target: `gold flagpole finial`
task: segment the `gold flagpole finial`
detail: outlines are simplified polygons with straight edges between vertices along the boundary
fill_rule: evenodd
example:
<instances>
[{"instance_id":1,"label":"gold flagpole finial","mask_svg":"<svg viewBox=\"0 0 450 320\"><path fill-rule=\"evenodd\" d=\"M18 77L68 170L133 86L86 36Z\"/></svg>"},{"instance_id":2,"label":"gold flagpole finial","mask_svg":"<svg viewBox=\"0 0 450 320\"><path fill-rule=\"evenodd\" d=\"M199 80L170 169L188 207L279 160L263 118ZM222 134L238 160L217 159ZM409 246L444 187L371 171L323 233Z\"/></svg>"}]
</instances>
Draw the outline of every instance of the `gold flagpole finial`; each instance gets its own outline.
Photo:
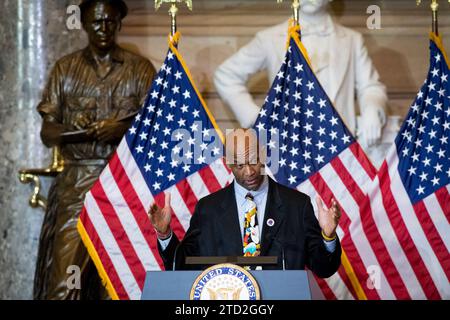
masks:
<instances>
[{"instance_id":1,"label":"gold flagpole finial","mask_svg":"<svg viewBox=\"0 0 450 320\"><path fill-rule=\"evenodd\" d=\"M432 11L432 29L435 34L438 35L438 13L439 5L438 0L431 0L431 4L430 7ZM417 5L419 6L422 2L422 0L416 0ZM450 3L450 0L447 1Z\"/></svg>"},{"instance_id":2,"label":"gold flagpole finial","mask_svg":"<svg viewBox=\"0 0 450 320\"><path fill-rule=\"evenodd\" d=\"M177 31L177 24L176 20L177 14L179 10L176 3L180 3L185 2L188 8L188 9L192 11L193 7L193 3L191 2L194 0L155 0L155 7L156 11L160 8L163 3L169 3L170 5L169 13L171 18L171 35L174 36Z\"/></svg>"},{"instance_id":3,"label":"gold flagpole finial","mask_svg":"<svg viewBox=\"0 0 450 320\"><path fill-rule=\"evenodd\" d=\"M299 19L301 4L301 0L292 0L292 4L293 14L295 25L299 25ZM284 1L282 0L277 0L277 3L281 3Z\"/></svg>"}]
</instances>

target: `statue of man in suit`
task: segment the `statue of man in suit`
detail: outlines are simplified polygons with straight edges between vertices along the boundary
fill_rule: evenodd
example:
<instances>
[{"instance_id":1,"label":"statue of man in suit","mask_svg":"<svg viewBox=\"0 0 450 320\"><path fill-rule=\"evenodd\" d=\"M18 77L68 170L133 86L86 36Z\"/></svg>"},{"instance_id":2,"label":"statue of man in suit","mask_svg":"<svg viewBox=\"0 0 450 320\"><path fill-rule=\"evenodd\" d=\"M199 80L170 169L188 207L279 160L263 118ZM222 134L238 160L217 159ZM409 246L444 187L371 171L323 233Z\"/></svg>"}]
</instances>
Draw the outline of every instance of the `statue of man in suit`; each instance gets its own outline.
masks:
<instances>
[{"instance_id":1,"label":"statue of man in suit","mask_svg":"<svg viewBox=\"0 0 450 320\"><path fill-rule=\"evenodd\" d=\"M340 266L341 247L336 231L340 218L340 209L335 200L329 210L325 208L320 198L316 199L318 210L318 221L315 216L310 198L301 192L282 186L263 174L264 162L256 134L252 130L236 129L226 136L226 161L235 176L235 181L225 188L203 198L198 202L183 244L178 250L175 263L178 267L185 268L183 261L185 256L279 256L278 265L264 267L264 269L282 269L283 263L286 269L305 269L306 266L319 277L326 278L334 274ZM150 210L149 217L157 233L159 250L167 271L173 267L175 251L180 241L170 228L171 216L170 197L168 193L164 209L153 205Z\"/></svg>"},{"instance_id":2,"label":"statue of man in suit","mask_svg":"<svg viewBox=\"0 0 450 320\"><path fill-rule=\"evenodd\" d=\"M373 65L363 41L362 35L333 21L327 10L330 0L304 0L301 7L300 22L303 42L308 52L315 73L336 108L352 133L357 133L359 139L365 147L371 146L377 143L381 136L381 131L386 121L385 109L387 101L386 87L379 81L379 76ZM253 40L224 62L217 70L215 74L215 85L221 97L231 108L242 127L251 127L256 119L260 109L255 103L246 86L249 77L258 72L264 70L268 72L270 83L274 81L285 56L288 22L283 23L259 32ZM357 112L355 102L355 96L358 100L361 117L361 122L357 129Z\"/></svg>"},{"instance_id":3,"label":"statue of man in suit","mask_svg":"<svg viewBox=\"0 0 450 320\"><path fill-rule=\"evenodd\" d=\"M155 69L150 61L118 46L116 42L122 19L127 15L127 5L121 0L84 0L80 6L83 27L89 37L89 45L84 49L65 56L57 62L50 75L42 100L37 109L43 119L41 134L44 144L49 147L59 146L64 160L64 171L56 177L49 192L48 206L41 233L34 288L34 299L92 299L107 298L107 294L101 283L94 265L91 260L77 230L77 221L83 205L85 195L92 187L115 150L117 145L128 128L133 114L137 112L144 101L146 94L155 74ZM80 286L76 285L77 281L70 281L69 277L77 276L81 275ZM66 133L78 133L70 135Z\"/></svg>"}]
</instances>

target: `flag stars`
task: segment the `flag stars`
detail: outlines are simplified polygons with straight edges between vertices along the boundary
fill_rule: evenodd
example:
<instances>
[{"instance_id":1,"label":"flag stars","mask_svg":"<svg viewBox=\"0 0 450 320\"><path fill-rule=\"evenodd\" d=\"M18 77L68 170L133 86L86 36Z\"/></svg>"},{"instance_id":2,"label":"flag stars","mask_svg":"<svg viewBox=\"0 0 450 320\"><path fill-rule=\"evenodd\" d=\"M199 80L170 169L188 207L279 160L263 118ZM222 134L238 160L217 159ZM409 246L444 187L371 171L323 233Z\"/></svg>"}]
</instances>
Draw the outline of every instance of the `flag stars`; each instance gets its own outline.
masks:
<instances>
[{"instance_id":1,"label":"flag stars","mask_svg":"<svg viewBox=\"0 0 450 320\"><path fill-rule=\"evenodd\" d=\"M309 159L311 159L311 152L309 152L305 150L303 154L302 155L305 160L305 161Z\"/></svg>"},{"instance_id":2,"label":"flag stars","mask_svg":"<svg viewBox=\"0 0 450 320\"><path fill-rule=\"evenodd\" d=\"M305 113L306 117L309 118L313 117L314 115L314 113L312 109L307 109Z\"/></svg>"},{"instance_id":3,"label":"flag stars","mask_svg":"<svg viewBox=\"0 0 450 320\"><path fill-rule=\"evenodd\" d=\"M181 110L183 113L187 113L189 108L187 105L183 105L181 108Z\"/></svg>"},{"instance_id":4,"label":"flag stars","mask_svg":"<svg viewBox=\"0 0 450 320\"><path fill-rule=\"evenodd\" d=\"M147 118L143 121L144 126L150 126L151 122L151 120Z\"/></svg>"},{"instance_id":5,"label":"flag stars","mask_svg":"<svg viewBox=\"0 0 450 320\"><path fill-rule=\"evenodd\" d=\"M304 142L305 146L312 145L311 139L312 141L312 139L308 137L305 137L303 141L303 144Z\"/></svg>"},{"instance_id":6,"label":"flag stars","mask_svg":"<svg viewBox=\"0 0 450 320\"><path fill-rule=\"evenodd\" d=\"M152 185L154 190L160 190L161 186L161 184L157 182L156 182Z\"/></svg>"},{"instance_id":7,"label":"flag stars","mask_svg":"<svg viewBox=\"0 0 450 320\"><path fill-rule=\"evenodd\" d=\"M441 172L442 172L442 165L438 163L432 168L434 168L436 173Z\"/></svg>"},{"instance_id":8,"label":"flag stars","mask_svg":"<svg viewBox=\"0 0 450 320\"><path fill-rule=\"evenodd\" d=\"M350 136L344 134L344 136L340 139L342 140L344 144L346 144L350 142Z\"/></svg>"},{"instance_id":9,"label":"flag stars","mask_svg":"<svg viewBox=\"0 0 450 320\"><path fill-rule=\"evenodd\" d=\"M313 90L314 88L314 83L311 81L310 80L306 86L308 87L309 91Z\"/></svg>"},{"instance_id":10,"label":"flag stars","mask_svg":"<svg viewBox=\"0 0 450 320\"><path fill-rule=\"evenodd\" d=\"M439 185L440 178L434 177L431 181L433 185L434 186Z\"/></svg>"},{"instance_id":11,"label":"flag stars","mask_svg":"<svg viewBox=\"0 0 450 320\"><path fill-rule=\"evenodd\" d=\"M172 99L169 103L170 108L175 108L176 106L176 101Z\"/></svg>"},{"instance_id":12,"label":"flag stars","mask_svg":"<svg viewBox=\"0 0 450 320\"><path fill-rule=\"evenodd\" d=\"M416 175L416 172L417 168L412 166L408 169L408 171L410 176L415 175Z\"/></svg>"},{"instance_id":13,"label":"flag stars","mask_svg":"<svg viewBox=\"0 0 450 320\"><path fill-rule=\"evenodd\" d=\"M308 104L308 105L314 102L314 97L310 95L309 94L307 98L306 99L306 100Z\"/></svg>"},{"instance_id":14,"label":"flag stars","mask_svg":"<svg viewBox=\"0 0 450 320\"><path fill-rule=\"evenodd\" d=\"M321 109L325 107L326 105L326 100L322 99L320 99L318 103L318 104Z\"/></svg>"},{"instance_id":15,"label":"flag stars","mask_svg":"<svg viewBox=\"0 0 450 320\"><path fill-rule=\"evenodd\" d=\"M425 193L425 188L419 185L419 186L416 190L419 196L420 195Z\"/></svg>"},{"instance_id":16,"label":"flag stars","mask_svg":"<svg viewBox=\"0 0 450 320\"><path fill-rule=\"evenodd\" d=\"M162 177L164 175L164 171L159 168L159 169L155 171L157 172L155 172L158 177Z\"/></svg>"},{"instance_id":17,"label":"flag stars","mask_svg":"<svg viewBox=\"0 0 450 320\"><path fill-rule=\"evenodd\" d=\"M148 133L143 132L139 135L141 139L142 140L147 140L148 136Z\"/></svg>"},{"instance_id":18,"label":"flag stars","mask_svg":"<svg viewBox=\"0 0 450 320\"><path fill-rule=\"evenodd\" d=\"M338 123L338 118L333 116L330 120L330 124L333 126L336 126Z\"/></svg>"},{"instance_id":19,"label":"flag stars","mask_svg":"<svg viewBox=\"0 0 450 320\"><path fill-rule=\"evenodd\" d=\"M165 163L165 156L161 155L158 157L158 162L161 163Z\"/></svg>"},{"instance_id":20,"label":"flag stars","mask_svg":"<svg viewBox=\"0 0 450 320\"><path fill-rule=\"evenodd\" d=\"M439 69L435 68L431 71L433 77L438 77L439 75Z\"/></svg>"},{"instance_id":21,"label":"flag stars","mask_svg":"<svg viewBox=\"0 0 450 320\"><path fill-rule=\"evenodd\" d=\"M319 164L324 163L324 156L320 155L318 155L315 159L318 164L321 165Z\"/></svg>"},{"instance_id":22,"label":"flag stars","mask_svg":"<svg viewBox=\"0 0 450 320\"><path fill-rule=\"evenodd\" d=\"M183 93L184 99L188 99L191 98L191 95L189 91L187 90Z\"/></svg>"},{"instance_id":23,"label":"flag stars","mask_svg":"<svg viewBox=\"0 0 450 320\"><path fill-rule=\"evenodd\" d=\"M288 180L291 185L294 185L296 182L296 177L292 175L290 175L290 178L289 176Z\"/></svg>"},{"instance_id":24,"label":"flag stars","mask_svg":"<svg viewBox=\"0 0 450 320\"><path fill-rule=\"evenodd\" d=\"M302 99L301 98L301 92L296 91L293 96L296 100Z\"/></svg>"},{"instance_id":25,"label":"flag stars","mask_svg":"<svg viewBox=\"0 0 450 320\"><path fill-rule=\"evenodd\" d=\"M184 75L179 71L178 70L176 74L175 72L175 76L176 80L181 80L182 79L182 75Z\"/></svg>"},{"instance_id":26,"label":"flag stars","mask_svg":"<svg viewBox=\"0 0 450 320\"><path fill-rule=\"evenodd\" d=\"M174 121L174 115L169 113L166 118L167 120L167 122L171 122Z\"/></svg>"},{"instance_id":27,"label":"flag stars","mask_svg":"<svg viewBox=\"0 0 450 320\"><path fill-rule=\"evenodd\" d=\"M318 117L319 121L321 122L325 121L326 116L324 115L326 114L320 113L320 115Z\"/></svg>"},{"instance_id":28,"label":"flag stars","mask_svg":"<svg viewBox=\"0 0 450 320\"><path fill-rule=\"evenodd\" d=\"M172 89L173 94L179 94L180 92L180 87L176 86L175 85Z\"/></svg>"},{"instance_id":29,"label":"flag stars","mask_svg":"<svg viewBox=\"0 0 450 320\"><path fill-rule=\"evenodd\" d=\"M319 150L320 152L320 150L325 148L325 142L319 140L317 144L316 145Z\"/></svg>"},{"instance_id":30,"label":"flag stars","mask_svg":"<svg viewBox=\"0 0 450 320\"><path fill-rule=\"evenodd\" d=\"M305 175L311 172L311 166L309 166L305 164L302 168L301 170L302 170Z\"/></svg>"},{"instance_id":31,"label":"flag stars","mask_svg":"<svg viewBox=\"0 0 450 320\"><path fill-rule=\"evenodd\" d=\"M434 116L432 120L431 118L431 120L434 126L435 125L439 125L440 119L439 117L435 116Z\"/></svg>"},{"instance_id":32,"label":"flag stars","mask_svg":"<svg viewBox=\"0 0 450 320\"><path fill-rule=\"evenodd\" d=\"M142 146L137 146L135 149L138 154L143 153L144 149L144 147Z\"/></svg>"},{"instance_id":33,"label":"flag stars","mask_svg":"<svg viewBox=\"0 0 450 320\"><path fill-rule=\"evenodd\" d=\"M427 180L427 178L428 174L424 172L422 172L420 176L419 176L422 182L426 180Z\"/></svg>"},{"instance_id":34,"label":"flag stars","mask_svg":"<svg viewBox=\"0 0 450 320\"><path fill-rule=\"evenodd\" d=\"M436 90L435 86L436 88L436 84L432 82L428 85L428 89L431 91L435 91Z\"/></svg>"}]
</instances>

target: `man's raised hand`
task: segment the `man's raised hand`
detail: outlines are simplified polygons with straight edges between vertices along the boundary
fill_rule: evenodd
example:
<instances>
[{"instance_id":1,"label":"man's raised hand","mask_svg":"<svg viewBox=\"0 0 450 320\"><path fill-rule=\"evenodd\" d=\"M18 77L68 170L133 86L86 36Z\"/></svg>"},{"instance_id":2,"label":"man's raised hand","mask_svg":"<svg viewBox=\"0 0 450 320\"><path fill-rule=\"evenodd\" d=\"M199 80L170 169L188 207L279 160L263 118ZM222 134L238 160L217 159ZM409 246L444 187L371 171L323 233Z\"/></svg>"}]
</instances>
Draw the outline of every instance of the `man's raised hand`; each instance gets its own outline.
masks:
<instances>
[{"instance_id":1,"label":"man's raised hand","mask_svg":"<svg viewBox=\"0 0 450 320\"><path fill-rule=\"evenodd\" d=\"M157 233L159 238L165 238L169 236L171 232L170 226L171 220L171 209L170 204L171 196L169 192L165 196L165 203L164 208L160 208L155 204L152 205L148 213L151 222Z\"/></svg>"}]
</instances>

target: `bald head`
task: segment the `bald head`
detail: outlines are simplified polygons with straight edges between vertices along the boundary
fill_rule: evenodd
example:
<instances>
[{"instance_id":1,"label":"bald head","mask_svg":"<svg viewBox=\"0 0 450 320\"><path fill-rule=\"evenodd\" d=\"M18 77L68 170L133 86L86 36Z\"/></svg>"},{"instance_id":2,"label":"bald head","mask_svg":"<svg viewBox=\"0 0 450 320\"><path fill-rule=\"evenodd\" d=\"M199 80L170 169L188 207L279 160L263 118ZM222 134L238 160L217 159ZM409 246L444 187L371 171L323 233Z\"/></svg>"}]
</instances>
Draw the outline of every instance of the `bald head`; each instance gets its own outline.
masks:
<instances>
[{"instance_id":1,"label":"bald head","mask_svg":"<svg viewBox=\"0 0 450 320\"><path fill-rule=\"evenodd\" d=\"M225 158L227 164L230 168L235 176L236 182L248 190L258 190L264 179L263 171L265 160L263 155L264 151L260 146L258 142L258 138L255 131L251 129L236 129L228 132L226 137L225 146Z\"/></svg>"}]
</instances>

